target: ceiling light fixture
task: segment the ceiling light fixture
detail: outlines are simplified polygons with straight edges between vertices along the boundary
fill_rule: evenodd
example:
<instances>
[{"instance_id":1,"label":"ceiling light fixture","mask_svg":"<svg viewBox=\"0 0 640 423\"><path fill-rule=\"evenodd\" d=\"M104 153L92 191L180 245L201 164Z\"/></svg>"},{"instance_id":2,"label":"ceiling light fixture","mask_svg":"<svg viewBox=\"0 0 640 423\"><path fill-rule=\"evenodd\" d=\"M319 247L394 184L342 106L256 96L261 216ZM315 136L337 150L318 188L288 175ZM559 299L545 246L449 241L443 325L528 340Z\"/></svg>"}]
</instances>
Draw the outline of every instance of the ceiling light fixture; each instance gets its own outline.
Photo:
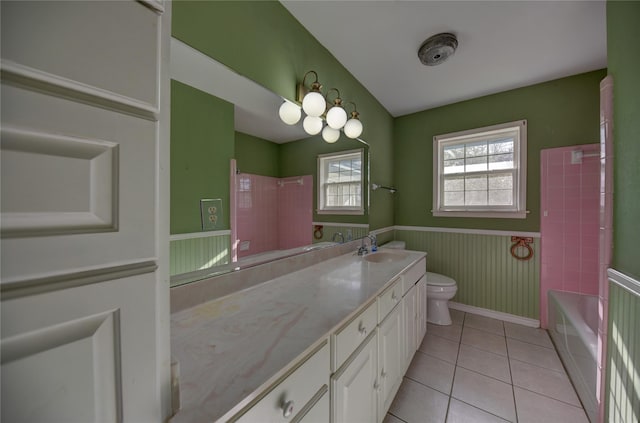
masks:
<instances>
[{"instance_id":1,"label":"ceiling light fixture","mask_svg":"<svg viewBox=\"0 0 640 423\"><path fill-rule=\"evenodd\" d=\"M329 143L335 143L340 137L341 128L347 137L353 139L357 138L363 133L363 126L359 118L355 103L351 102L345 104L353 104L354 110L349 118L343 106L343 101L337 88L331 88L324 97L321 91L322 86L319 82L317 73L313 70L306 72L301 83L297 85L296 96L296 103L289 101L285 99L279 109L279 115L282 121L290 126L298 123L302 116L301 106L307 116L303 119L303 128L308 135L315 135L321 132L324 140ZM315 80L307 87L307 77L312 73ZM332 91L336 92L336 97L331 103L328 98ZM328 125L323 129L324 120Z\"/></svg>"},{"instance_id":2,"label":"ceiling light fixture","mask_svg":"<svg viewBox=\"0 0 640 423\"><path fill-rule=\"evenodd\" d=\"M429 66L435 66L445 62L448 58L454 54L458 46L458 41L455 35L451 33L439 33L429 38L423 42L418 51L418 56L422 64Z\"/></svg>"}]
</instances>

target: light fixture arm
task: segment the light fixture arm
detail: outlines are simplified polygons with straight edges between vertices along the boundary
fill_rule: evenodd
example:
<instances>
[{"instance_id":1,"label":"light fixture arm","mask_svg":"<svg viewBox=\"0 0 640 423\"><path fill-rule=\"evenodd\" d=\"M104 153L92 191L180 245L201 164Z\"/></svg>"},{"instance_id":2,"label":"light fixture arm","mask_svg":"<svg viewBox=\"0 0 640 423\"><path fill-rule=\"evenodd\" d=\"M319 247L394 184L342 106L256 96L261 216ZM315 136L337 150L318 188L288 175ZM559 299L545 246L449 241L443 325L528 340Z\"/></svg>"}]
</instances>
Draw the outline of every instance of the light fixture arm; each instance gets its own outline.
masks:
<instances>
[{"instance_id":1,"label":"light fixture arm","mask_svg":"<svg viewBox=\"0 0 640 423\"><path fill-rule=\"evenodd\" d=\"M298 103L302 103L304 97L307 93L312 92L321 92L322 85L318 82L318 76L316 72L312 70L306 72L301 83L297 87L297 95L296 100ZM307 88L306 83L306 79L309 74L313 74L315 80L311 84L309 88Z\"/></svg>"},{"instance_id":2,"label":"light fixture arm","mask_svg":"<svg viewBox=\"0 0 640 423\"><path fill-rule=\"evenodd\" d=\"M353 109L354 109L350 114L351 118L358 119L359 119L359 112L357 111L357 107L355 103L351 101L350 101L345 104L345 108L346 110L346 106L350 104L353 105Z\"/></svg>"},{"instance_id":3,"label":"light fixture arm","mask_svg":"<svg viewBox=\"0 0 640 423\"><path fill-rule=\"evenodd\" d=\"M325 98L328 104L332 104L336 106L341 106L342 102L342 100L340 97L340 93L338 89L336 88L331 88L331 89L327 91ZM332 103L329 99L329 94L334 90L337 94L336 98L335 98Z\"/></svg>"}]
</instances>

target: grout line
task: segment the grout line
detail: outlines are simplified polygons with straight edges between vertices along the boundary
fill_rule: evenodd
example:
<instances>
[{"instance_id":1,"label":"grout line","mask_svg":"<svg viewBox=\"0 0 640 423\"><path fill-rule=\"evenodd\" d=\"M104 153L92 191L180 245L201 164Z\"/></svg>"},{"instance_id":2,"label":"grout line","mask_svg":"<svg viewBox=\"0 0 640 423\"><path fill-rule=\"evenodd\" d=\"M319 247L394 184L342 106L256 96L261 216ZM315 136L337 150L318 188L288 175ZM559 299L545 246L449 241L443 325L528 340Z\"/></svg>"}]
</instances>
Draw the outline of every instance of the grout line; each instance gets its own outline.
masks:
<instances>
[{"instance_id":1,"label":"grout line","mask_svg":"<svg viewBox=\"0 0 640 423\"><path fill-rule=\"evenodd\" d=\"M509 372L511 380L512 393L514 409L516 420L517 423L518 421L518 409L515 394L515 386L513 380L513 373L511 367L511 359L509 355L509 348L505 338L505 342L507 351L507 359L509 368Z\"/></svg>"},{"instance_id":2,"label":"grout line","mask_svg":"<svg viewBox=\"0 0 640 423\"><path fill-rule=\"evenodd\" d=\"M515 387L513 388L518 387L519 389L527 391L532 393L561 403L572 407L580 409L586 412L581 404L580 406L570 403L567 402L557 398L551 397L543 393L535 391L532 390L518 385L512 385ZM580 400L576 393L576 397Z\"/></svg>"},{"instance_id":3,"label":"grout line","mask_svg":"<svg viewBox=\"0 0 640 423\"><path fill-rule=\"evenodd\" d=\"M396 415L389 411L387 411L387 414L394 416L394 417L404 423L409 423L407 422Z\"/></svg>"},{"instance_id":4,"label":"grout line","mask_svg":"<svg viewBox=\"0 0 640 423\"><path fill-rule=\"evenodd\" d=\"M510 421L500 416L489 411L476 406L460 399L453 397L452 398L473 408L481 411L487 414L494 416L499 419L506 422Z\"/></svg>"},{"instance_id":5,"label":"grout line","mask_svg":"<svg viewBox=\"0 0 640 423\"><path fill-rule=\"evenodd\" d=\"M445 392L441 391L438 389L434 387L427 385L424 383L409 376L405 375L404 378L411 381L421 385L425 387L435 391L444 395L450 395ZM453 383L453 378L452 380L452 385Z\"/></svg>"},{"instance_id":6,"label":"grout line","mask_svg":"<svg viewBox=\"0 0 640 423\"><path fill-rule=\"evenodd\" d=\"M560 370L554 369L525 361L524 360L511 357L509 357L509 360L513 360L522 363L538 368L543 369L554 372L563 374L565 376L570 380L568 374L564 369Z\"/></svg>"},{"instance_id":7,"label":"grout line","mask_svg":"<svg viewBox=\"0 0 640 423\"><path fill-rule=\"evenodd\" d=\"M461 326L462 328L459 340L458 341L458 345L455 362L454 366L454 370L452 378L448 401L447 403L447 407L445 415L445 423L448 417L450 409L453 391L458 365L458 361L460 353L462 336L462 330L464 330L464 325L466 318L467 312L463 316L462 324Z\"/></svg>"}]
</instances>

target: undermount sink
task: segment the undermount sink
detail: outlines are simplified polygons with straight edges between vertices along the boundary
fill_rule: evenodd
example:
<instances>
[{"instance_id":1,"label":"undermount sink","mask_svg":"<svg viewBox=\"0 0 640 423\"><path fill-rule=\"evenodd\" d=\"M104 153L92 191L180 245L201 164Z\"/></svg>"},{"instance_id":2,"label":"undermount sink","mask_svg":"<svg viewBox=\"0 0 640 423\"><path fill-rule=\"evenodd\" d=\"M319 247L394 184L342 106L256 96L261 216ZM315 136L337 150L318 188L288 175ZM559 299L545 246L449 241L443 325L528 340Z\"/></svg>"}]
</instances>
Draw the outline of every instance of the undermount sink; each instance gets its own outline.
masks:
<instances>
[{"instance_id":1,"label":"undermount sink","mask_svg":"<svg viewBox=\"0 0 640 423\"><path fill-rule=\"evenodd\" d=\"M403 260L407 255L399 253L379 252L374 253L370 254L364 256L364 260L375 263L389 263L398 261Z\"/></svg>"}]
</instances>

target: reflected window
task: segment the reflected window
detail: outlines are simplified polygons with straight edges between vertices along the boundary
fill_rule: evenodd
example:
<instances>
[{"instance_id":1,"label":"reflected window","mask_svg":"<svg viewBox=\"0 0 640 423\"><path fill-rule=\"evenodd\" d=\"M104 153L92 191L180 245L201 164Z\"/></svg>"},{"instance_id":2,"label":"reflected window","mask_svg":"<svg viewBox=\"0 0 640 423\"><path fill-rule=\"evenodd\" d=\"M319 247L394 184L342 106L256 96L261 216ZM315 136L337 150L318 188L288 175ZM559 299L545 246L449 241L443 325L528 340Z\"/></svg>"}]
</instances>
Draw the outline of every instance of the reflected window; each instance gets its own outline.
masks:
<instances>
[{"instance_id":1,"label":"reflected window","mask_svg":"<svg viewBox=\"0 0 640 423\"><path fill-rule=\"evenodd\" d=\"M526 120L434 137L434 181L433 212L434 216L526 218Z\"/></svg>"},{"instance_id":2,"label":"reflected window","mask_svg":"<svg viewBox=\"0 0 640 423\"><path fill-rule=\"evenodd\" d=\"M364 214L362 197L363 185L362 167L363 161L363 149L327 154L318 156L318 214Z\"/></svg>"}]
</instances>

